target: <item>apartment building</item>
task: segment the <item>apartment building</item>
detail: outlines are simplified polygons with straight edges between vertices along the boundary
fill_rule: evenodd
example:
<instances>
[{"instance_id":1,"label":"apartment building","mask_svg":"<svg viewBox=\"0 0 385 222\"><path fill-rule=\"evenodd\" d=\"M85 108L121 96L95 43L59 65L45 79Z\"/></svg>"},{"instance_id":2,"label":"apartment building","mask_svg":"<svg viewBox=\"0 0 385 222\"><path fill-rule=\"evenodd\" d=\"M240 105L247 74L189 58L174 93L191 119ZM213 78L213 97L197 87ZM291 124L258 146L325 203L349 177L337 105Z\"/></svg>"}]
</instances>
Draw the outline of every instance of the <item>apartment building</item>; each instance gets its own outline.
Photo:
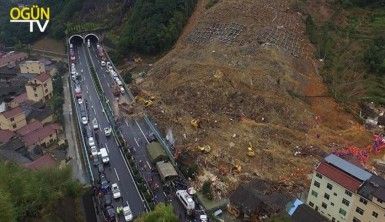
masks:
<instances>
[{"instance_id":1,"label":"apartment building","mask_svg":"<svg viewBox=\"0 0 385 222\"><path fill-rule=\"evenodd\" d=\"M37 76L31 80L27 82L26 87L27 94L28 100L30 100L36 102L42 101L44 102L48 100L52 97L53 93L53 89L51 76L48 74L44 73Z\"/></svg>"},{"instance_id":2,"label":"apartment building","mask_svg":"<svg viewBox=\"0 0 385 222\"><path fill-rule=\"evenodd\" d=\"M385 188L385 179L375 175L335 155L331 154L324 159L316 168L313 174L311 185L308 195L307 204L315 210L319 212L333 222L376 222L385 221Z\"/></svg>"},{"instance_id":3,"label":"apartment building","mask_svg":"<svg viewBox=\"0 0 385 222\"><path fill-rule=\"evenodd\" d=\"M15 107L4 112L0 113L0 129L5 130L15 131L26 125L26 116L23 111L20 107Z\"/></svg>"},{"instance_id":4,"label":"apartment building","mask_svg":"<svg viewBox=\"0 0 385 222\"><path fill-rule=\"evenodd\" d=\"M39 61L26 61L22 63L21 62L19 66L20 68L20 73L25 74L41 74L46 72L45 64L43 62Z\"/></svg>"},{"instance_id":5,"label":"apartment building","mask_svg":"<svg viewBox=\"0 0 385 222\"><path fill-rule=\"evenodd\" d=\"M4 66L13 67L17 64L15 63L17 63L22 61L26 59L27 59L28 56L29 55L23 52L18 52L12 51L10 52L9 52L0 56L0 67L6 67Z\"/></svg>"}]
</instances>

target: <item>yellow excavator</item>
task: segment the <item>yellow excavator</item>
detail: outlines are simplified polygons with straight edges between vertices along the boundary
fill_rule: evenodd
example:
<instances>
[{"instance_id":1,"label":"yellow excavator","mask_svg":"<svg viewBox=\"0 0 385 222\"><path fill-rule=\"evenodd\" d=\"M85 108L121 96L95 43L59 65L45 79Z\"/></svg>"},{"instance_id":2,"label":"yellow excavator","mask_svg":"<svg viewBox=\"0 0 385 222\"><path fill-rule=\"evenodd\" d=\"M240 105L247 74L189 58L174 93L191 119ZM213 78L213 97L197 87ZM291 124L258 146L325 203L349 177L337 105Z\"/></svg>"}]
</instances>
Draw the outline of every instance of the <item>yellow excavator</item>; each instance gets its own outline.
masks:
<instances>
[{"instance_id":1,"label":"yellow excavator","mask_svg":"<svg viewBox=\"0 0 385 222\"><path fill-rule=\"evenodd\" d=\"M202 152L208 154L206 153L210 153L211 149L211 146L209 145L205 145L201 146L198 146L198 150Z\"/></svg>"},{"instance_id":2,"label":"yellow excavator","mask_svg":"<svg viewBox=\"0 0 385 222\"><path fill-rule=\"evenodd\" d=\"M193 127L193 128L197 129L199 126L199 120L197 119L192 119L190 123Z\"/></svg>"},{"instance_id":3,"label":"yellow excavator","mask_svg":"<svg viewBox=\"0 0 385 222\"><path fill-rule=\"evenodd\" d=\"M250 141L249 143L249 147L247 149L247 154L246 155L250 157L254 157L255 156L255 152L253 147Z\"/></svg>"},{"instance_id":4,"label":"yellow excavator","mask_svg":"<svg viewBox=\"0 0 385 222\"><path fill-rule=\"evenodd\" d=\"M140 102L145 106L143 107L148 107L152 105L153 104L153 100L156 98L154 96L150 96L149 99L147 99L141 96L136 96L135 99L136 102Z\"/></svg>"}]
</instances>

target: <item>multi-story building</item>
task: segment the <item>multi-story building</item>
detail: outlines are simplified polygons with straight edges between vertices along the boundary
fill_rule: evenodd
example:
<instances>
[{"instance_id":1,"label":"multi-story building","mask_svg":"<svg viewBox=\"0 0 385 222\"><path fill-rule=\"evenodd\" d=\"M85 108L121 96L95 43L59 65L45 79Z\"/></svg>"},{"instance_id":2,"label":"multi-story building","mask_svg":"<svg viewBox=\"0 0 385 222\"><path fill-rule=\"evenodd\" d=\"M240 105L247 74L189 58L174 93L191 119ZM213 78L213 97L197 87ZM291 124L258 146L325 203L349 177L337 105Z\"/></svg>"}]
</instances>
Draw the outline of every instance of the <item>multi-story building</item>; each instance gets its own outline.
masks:
<instances>
[{"instance_id":1,"label":"multi-story building","mask_svg":"<svg viewBox=\"0 0 385 222\"><path fill-rule=\"evenodd\" d=\"M31 80L27 82L26 87L27 94L28 100L30 100L36 102L42 101L44 102L48 100L52 97L53 93L53 89L51 76L48 74L44 73L37 76Z\"/></svg>"},{"instance_id":2,"label":"multi-story building","mask_svg":"<svg viewBox=\"0 0 385 222\"><path fill-rule=\"evenodd\" d=\"M41 74L46 72L45 64L43 62L39 61L26 61L22 63L21 62L19 66L20 68L20 73L25 74Z\"/></svg>"},{"instance_id":3,"label":"multi-story building","mask_svg":"<svg viewBox=\"0 0 385 222\"><path fill-rule=\"evenodd\" d=\"M385 221L385 188L385 179L375 175L335 155L331 154L324 159L316 168L313 176L307 200L307 204L315 210L319 212L333 222L376 222Z\"/></svg>"},{"instance_id":4,"label":"multi-story building","mask_svg":"<svg viewBox=\"0 0 385 222\"><path fill-rule=\"evenodd\" d=\"M0 129L4 130L8 130L15 131L26 125L26 116L23 111L20 107L15 107L15 108L8 110L4 112L0 113Z\"/></svg>"}]
</instances>

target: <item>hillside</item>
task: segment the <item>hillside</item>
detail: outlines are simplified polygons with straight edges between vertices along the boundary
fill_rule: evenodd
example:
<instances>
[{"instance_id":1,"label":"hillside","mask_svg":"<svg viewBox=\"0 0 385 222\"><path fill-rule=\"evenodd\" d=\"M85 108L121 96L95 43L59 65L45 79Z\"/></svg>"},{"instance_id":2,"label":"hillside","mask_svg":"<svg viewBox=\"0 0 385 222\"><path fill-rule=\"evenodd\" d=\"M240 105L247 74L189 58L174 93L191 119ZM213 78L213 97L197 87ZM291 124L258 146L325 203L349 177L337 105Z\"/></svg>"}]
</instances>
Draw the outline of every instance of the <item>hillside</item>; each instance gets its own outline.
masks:
<instances>
[{"instance_id":1,"label":"hillside","mask_svg":"<svg viewBox=\"0 0 385 222\"><path fill-rule=\"evenodd\" d=\"M243 0L221 0L211 7L207 7L208 0L200 0L195 11L173 50L153 65L144 82L138 86L144 92L156 97L155 104L147 110L156 118L163 130L172 129L176 140L176 146L182 150L182 156L189 156L189 164L195 162L201 169L200 181L206 180L207 176L213 175L217 176L216 187L224 193L241 181L257 176L296 186L306 183L306 176L325 152L329 152L349 144L366 145L369 141L369 136L357 121L344 111L330 96L318 73L319 63L313 56L314 50L305 33L305 16L293 10L289 1ZM199 153L197 146L210 145L212 151L208 154ZM253 158L246 155L250 142L256 154ZM190 123L194 119L199 120L199 126L196 130ZM240 166L242 171L238 174L235 169ZM302 155L294 156L295 151L300 151Z\"/></svg>"}]
</instances>

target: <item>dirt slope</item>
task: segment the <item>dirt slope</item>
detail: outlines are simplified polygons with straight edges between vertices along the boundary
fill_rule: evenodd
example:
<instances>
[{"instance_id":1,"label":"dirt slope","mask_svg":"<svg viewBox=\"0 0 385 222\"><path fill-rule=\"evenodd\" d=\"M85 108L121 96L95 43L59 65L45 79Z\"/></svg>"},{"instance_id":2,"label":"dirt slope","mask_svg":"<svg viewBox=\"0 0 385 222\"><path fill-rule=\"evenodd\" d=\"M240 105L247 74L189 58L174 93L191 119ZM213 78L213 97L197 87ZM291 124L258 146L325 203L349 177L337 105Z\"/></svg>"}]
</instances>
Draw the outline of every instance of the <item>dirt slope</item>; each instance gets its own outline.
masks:
<instances>
[{"instance_id":1,"label":"dirt slope","mask_svg":"<svg viewBox=\"0 0 385 222\"><path fill-rule=\"evenodd\" d=\"M178 146L193 156L193 161L201 167L201 181L210 176L216 176L216 185L224 194L240 182L256 176L281 181L289 185L300 185L306 182L305 177L324 154L348 144L362 145L367 143L369 138L362 127L349 115L343 112L335 102L329 97L326 89L317 73L317 62L311 58L313 50L304 32L304 19L302 15L290 9L289 1L263 0L221 0L209 9L205 9L206 0L201 0L174 49L152 66L147 79L138 87L156 97L155 104L148 109L164 130L172 129ZM208 155L197 151L197 146L210 145L212 149ZM246 153L250 142L257 156L249 158ZM190 123L191 119L198 119L201 127L194 129ZM236 165L242 166L240 174L233 170ZM294 156L295 151L301 151L303 156Z\"/></svg>"}]
</instances>

